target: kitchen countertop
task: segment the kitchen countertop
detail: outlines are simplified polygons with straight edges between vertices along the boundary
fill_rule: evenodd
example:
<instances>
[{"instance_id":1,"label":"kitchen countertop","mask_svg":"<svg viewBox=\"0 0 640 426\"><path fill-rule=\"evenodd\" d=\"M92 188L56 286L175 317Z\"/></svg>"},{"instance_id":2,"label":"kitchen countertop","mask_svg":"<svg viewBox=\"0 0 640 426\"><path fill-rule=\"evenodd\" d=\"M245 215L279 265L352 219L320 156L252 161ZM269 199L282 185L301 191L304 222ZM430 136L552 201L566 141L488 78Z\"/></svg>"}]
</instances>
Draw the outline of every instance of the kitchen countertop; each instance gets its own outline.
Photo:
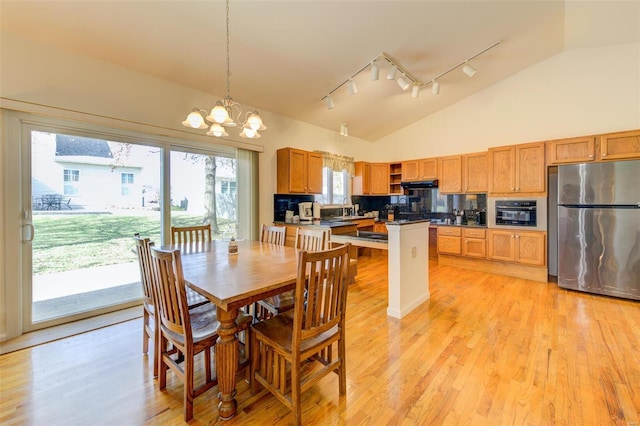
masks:
<instances>
[{"instance_id":1,"label":"kitchen countertop","mask_svg":"<svg viewBox=\"0 0 640 426\"><path fill-rule=\"evenodd\" d=\"M345 220L344 221L332 220L326 221L321 219L320 221L302 222L296 222L274 221L273 223L277 225L286 225L299 226L312 227L316 226L334 228L346 226L353 226L357 223Z\"/></svg>"}]
</instances>

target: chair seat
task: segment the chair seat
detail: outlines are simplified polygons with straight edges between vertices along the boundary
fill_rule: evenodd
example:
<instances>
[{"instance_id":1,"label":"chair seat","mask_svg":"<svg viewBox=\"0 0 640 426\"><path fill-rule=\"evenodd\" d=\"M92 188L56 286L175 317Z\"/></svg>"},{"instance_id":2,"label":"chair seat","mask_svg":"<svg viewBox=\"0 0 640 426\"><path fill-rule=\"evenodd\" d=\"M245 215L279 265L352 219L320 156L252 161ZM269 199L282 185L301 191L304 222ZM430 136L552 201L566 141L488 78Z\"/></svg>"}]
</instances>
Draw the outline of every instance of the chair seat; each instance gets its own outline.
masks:
<instances>
[{"instance_id":1,"label":"chair seat","mask_svg":"<svg viewBox=\"0 0 640 426\"><path fill-rule=\"evenodd\" d=\"M252 324L252 331L266 337L271 344L283 348L288 352L292 352L293 315L288 312L283 315L277 315L266 320ZM338 325L311 339L306 339L302 344L300 348L300 353L315 352L316 347L326 344L330 340L337 340L338 336L337 331Z\"/></svg>"},{"instance_id":2,"label":"chair seat","mask_svg":"<svg viewBox=\"0 0 640 426\"><path fill-rule=\"evenodd\" d=\"M216 308L213 304L207 304L189 310L191 322L193 338L194 344L217 336L217 329L220 323L217 319ZM253 317L240 311L236 320L239 330L246 330L253 321ZM181 344L184 344L184 340L181 334L169 331L165 331L168 335Z\"/></svg>"},{"instance_id":3,"label":"chair seat","mask_svg":"<svg viewBox=\"0 0 640 426\"><path fill-rule=\"evenodd\" d=\"M293 309L295 301L295 291L291 290L280 294L263 299L258 302L261 306L268 310L272 315L277 315L283 312Z\"/></svg>"}]
</instances>

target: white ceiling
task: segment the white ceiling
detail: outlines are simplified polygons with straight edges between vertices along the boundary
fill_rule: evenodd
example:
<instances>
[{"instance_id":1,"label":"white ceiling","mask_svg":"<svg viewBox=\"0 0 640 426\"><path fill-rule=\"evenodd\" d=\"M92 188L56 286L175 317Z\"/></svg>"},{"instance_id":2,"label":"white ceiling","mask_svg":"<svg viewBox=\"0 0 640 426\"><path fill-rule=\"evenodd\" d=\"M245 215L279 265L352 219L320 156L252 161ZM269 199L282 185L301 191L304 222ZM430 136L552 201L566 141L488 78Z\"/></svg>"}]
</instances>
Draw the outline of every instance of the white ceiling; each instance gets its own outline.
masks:
<instances>
[{"instance_id":1,"label":"white ceiling","mask_svg":"<svg viewBox=\"0 0 640 426\"><path fill-rule=\"evenodd\" d=\"M241 103L337 131L341 123L349 123L349 135L373 141L402 128L565 49L594 47L640 41L640 0L612 1L509 0L491 1L368 1L364 0L268 1L230 0L231 96ZM225 3L221 1L84 0L66 1L0 0L1 29L212 94L211 105L197 105L208 110L226 92L225 63ZM497 41L502 43L471 61L478 71L472 79L457 69L442 78L440 95L434 96L427 85L416 100L386 78L386 68L381 66L380 81L371 81L368 69L354 78L358 88L357 95L349 95L346 86L333 93L335 108L329 111L321 98L384 51L417 79L425 82Z\"/></svg>"}]
</instances>

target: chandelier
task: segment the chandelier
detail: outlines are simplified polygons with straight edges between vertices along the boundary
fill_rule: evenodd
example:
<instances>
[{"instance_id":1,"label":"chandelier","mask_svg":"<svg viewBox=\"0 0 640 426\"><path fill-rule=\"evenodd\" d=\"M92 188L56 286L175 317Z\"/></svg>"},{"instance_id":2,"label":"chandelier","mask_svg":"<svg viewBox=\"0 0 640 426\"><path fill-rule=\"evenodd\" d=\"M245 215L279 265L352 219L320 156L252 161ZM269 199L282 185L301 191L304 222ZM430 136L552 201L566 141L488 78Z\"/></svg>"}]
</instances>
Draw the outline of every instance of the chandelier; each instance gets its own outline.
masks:
<instances>
[{"instance_id":1,"label":"chandelier","mask_svg":"<svg viewBox=\"0 0 640 426\"><path fill-rule=\"evenodd\" d=\"M257 111L247 112L243 118L242 106L231 98L230 93L230 53L229 42L230 38L229 33L229 0L226 1L226 97L216 103L208 115L206 110L195 107L188 115L186 119L181 123L186 127L198 129L209 129L205 134L216 137L229 136L225 128L230 127L235 127L239 125L243 128L238 135L245 138L259 138L260 134L257 132L267 129ZM205 121L212 123L210 126Z\"/></svg>"}]
</instances>

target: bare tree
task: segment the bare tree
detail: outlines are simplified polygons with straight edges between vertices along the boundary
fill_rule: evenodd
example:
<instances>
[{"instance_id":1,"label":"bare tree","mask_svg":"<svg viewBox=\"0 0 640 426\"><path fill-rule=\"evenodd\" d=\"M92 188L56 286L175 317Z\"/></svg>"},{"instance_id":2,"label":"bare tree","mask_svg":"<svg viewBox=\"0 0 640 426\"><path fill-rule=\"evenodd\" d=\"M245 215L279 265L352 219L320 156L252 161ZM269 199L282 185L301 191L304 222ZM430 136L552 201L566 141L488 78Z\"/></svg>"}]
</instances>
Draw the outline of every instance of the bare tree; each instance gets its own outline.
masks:
<instances>
[{"instance_id":1,"label":"bare tree","mask_svg":"<svg viewBox=\"0 0 640 426\"><path fill-rule=\"evenodd\" d=\"M220 234L217 218L217 205L215 191L216 173L217 169L216 158L215 156L204 156L205 166L205 191L204 198L205 214L203 218L203 224L210 224L212 228L212 232L216 234Z\"/></svg>"}]
</instances>

